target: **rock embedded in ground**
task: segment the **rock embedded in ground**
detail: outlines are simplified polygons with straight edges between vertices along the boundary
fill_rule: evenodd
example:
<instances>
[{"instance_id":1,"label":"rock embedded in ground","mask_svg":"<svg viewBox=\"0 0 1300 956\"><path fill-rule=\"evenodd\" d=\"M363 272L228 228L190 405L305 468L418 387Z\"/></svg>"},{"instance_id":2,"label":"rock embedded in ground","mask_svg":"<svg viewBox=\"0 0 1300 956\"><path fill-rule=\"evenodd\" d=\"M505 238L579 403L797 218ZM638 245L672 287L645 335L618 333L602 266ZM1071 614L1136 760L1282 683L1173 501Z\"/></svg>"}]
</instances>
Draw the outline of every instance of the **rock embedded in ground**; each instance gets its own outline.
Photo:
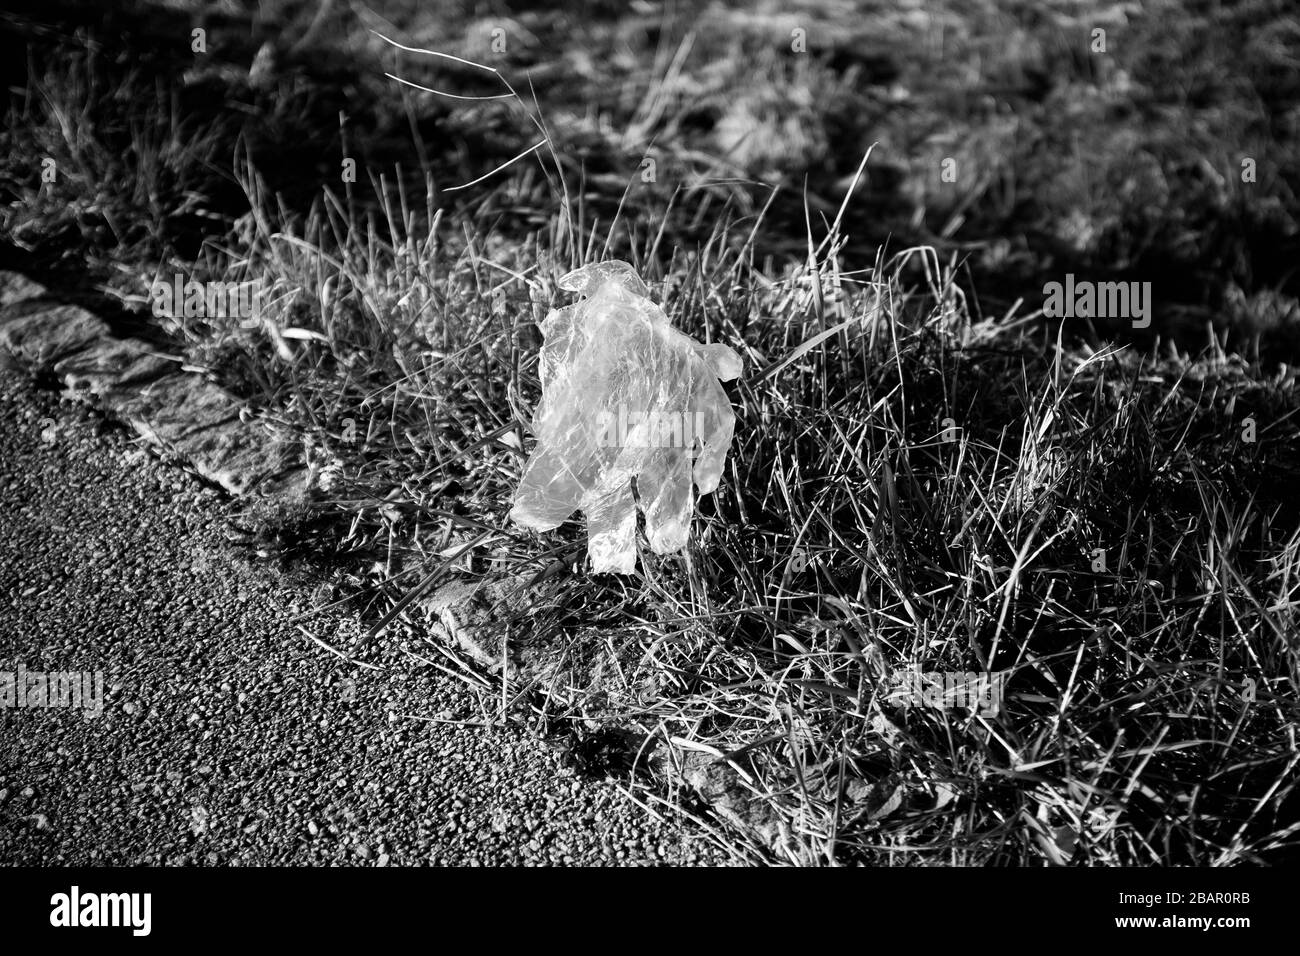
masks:
<instances>
[{"instance_id":1,"label":"rock embedded in ground","mask_svg":"<svg viewBox=\"0 0 1300 956\"><path fill-rule=\"evenodd\" d=\"M130 424L143 436L159 445L172 446L187 436L238 418L238 407L228 395L216 386L185 373L174 373L143 385L138 388L126 387L109 391L102 397L104 406L115 415Z\"/></svg>"},{"instance_id":2,"label":"rock embedded in ground","mask_svg":"<svg viewBox=\"0 0 1300 956\"><path fill-rule=\"evenodd\" d=\"M107 324L86 310L76 306L66 305L53 305L0 320L0 344L20 359L39 371L49 371L57 360L88 347L110 335Z\"/></svg>"},{"instance_id":3,"label":"rock embedded in ground","mask_svg":"<svg viewBox=\"0 0 1300 956\"><path fill-rule=\"evenodd\" d=\"M682 778L719 815L744 832L751 833L763 846L778 847L782 838L780 821L768 803L748 790L741 775L728 763L711 755L699 752L689 752L684 755Z\"/></svg>"},{"instance_id":4,"label":"rock embedded in ground","mask_svg":"<svg viewBox=\"0 0 1300 956\"><path fill-rule=\"evenodd\" d=\"M114 389L156 379L175 367L175 362L151 353L148 344L135 340L104 339L91 345L77 353L59 361L54 366L53 371L64 383L71 393L83 397L101 397Z\"/></svg>"},{"instance_id":5,"label":"rock embedded in ground","mask_svg":"<svg viewBox=\"0 0 1300 956\"><path fill-rule=\"evenodd\" d=\"M435 635L462 651L490 672L497 672L505 665L509 677L517 671L517 665L502 653L506 632L504 621L496 613L490 590L485 582L452 578L436 589L422 604L428 615L429 624Z\"/></svg>"},{"instance_id":6,"label":"rock embedded in ground","mask_svg":"<svg viewBox=\"0 0 1300 956\"><path fill-rule=\"evenodd\" d=\"M246 494L262 480L279 469L282 463L265 435L257 427L235 420L185 436L174 443L170 448L190 464L202 476L238 496Z\"/></svg>"},{"instance_id":7,"label":"rock embedded in ground","mask_svg":"<svg viewBox=\"0 0 1300 956\"><path fill-rule=\"evenodd\" d=\"M16 304L42 297L48 292L44 286L16 272L0 271L0 310Z\"/></svg>"}]
</instances>

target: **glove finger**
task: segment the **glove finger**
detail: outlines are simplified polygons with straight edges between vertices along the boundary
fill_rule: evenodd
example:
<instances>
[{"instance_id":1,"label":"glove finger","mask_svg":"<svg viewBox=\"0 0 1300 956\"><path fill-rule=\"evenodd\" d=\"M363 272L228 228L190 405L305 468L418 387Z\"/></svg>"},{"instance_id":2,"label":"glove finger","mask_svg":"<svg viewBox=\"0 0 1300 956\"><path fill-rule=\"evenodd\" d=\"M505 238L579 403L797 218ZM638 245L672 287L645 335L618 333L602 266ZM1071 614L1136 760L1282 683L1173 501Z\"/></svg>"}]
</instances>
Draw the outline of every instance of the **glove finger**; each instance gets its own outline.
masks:
<instances>
[{"instance_id":1,"label":"glove finger","mask_svg":"<svg viewBox=\"0 0 1300 956\"><path fill-rule=\"evenodd\" d=\"M629 483L618 488L585 501L583 507L588 521L588 552L593 571L632 574L635 567L636 550L635 546L636 508Z\"/></svg>"},{"instance_id":2,"label":"glove finger","mask_svg":"<svg viewBox=\"0 0 1300 956\"><path fill-rule=\"evenodd\" d=\"M652 549L659 554L675 553L686 545L689 535L693 503L691 495L691 463L683 447L659 448L637 480L637 488L646 517L646 535Z\"/></svg>"},{"instance_id":3,"label":"glove finger","mask_svg":"<svg viewBox=\"0 0 1300 956\"><path fill-rule=\"evenodd\" d=\"M742 361L737 353L728 346L716 343L698 346L699 351L709 366L713 374L722 381L729 381L739 377L743 369Z\"/></svg>"},{"instance_id":4,"label":"glove finger","mask_svg":"<svg viewBox=\"0 0 1300 956\"><path fill-rule=\"evenodd\" d=\"M700 436L702 448L694 463L694 481L701 495L715 491L721 479L722 470L734 431L735 418L730 403L720 385L715 381L710 383L702 383L696 392L696 405L702 412L704 431Z\"/></svg>"}]
</instances>

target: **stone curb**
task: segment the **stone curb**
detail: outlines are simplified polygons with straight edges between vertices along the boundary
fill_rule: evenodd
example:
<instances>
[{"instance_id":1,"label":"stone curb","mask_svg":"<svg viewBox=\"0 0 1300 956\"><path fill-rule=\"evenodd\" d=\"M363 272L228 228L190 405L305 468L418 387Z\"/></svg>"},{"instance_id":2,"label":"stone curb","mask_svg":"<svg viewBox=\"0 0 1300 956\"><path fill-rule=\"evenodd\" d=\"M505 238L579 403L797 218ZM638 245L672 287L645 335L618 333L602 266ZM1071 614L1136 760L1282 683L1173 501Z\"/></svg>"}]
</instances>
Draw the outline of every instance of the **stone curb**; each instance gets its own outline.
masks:
<instances>
[{"instance_id":1,"label":"stone curb","mask_svg":"<svg viewBox=\"0 0 1300 956\"><path fill-rule=\"evenodd\" d=\"M240 405L233 397L197 374L178 371L175 362L160 356L143 340L114 337L107 323L84 308L57 302L44 286L16 272L0 271L0 346L28 371L52 375L62 382L68 394L125 423L150 444L186 464L201 476L240 498L255 493L280 497L301 494L305 487L304 470L295 470L289 449L276 442L261 425L240 419Z\"/></svg>"}]
</instances>

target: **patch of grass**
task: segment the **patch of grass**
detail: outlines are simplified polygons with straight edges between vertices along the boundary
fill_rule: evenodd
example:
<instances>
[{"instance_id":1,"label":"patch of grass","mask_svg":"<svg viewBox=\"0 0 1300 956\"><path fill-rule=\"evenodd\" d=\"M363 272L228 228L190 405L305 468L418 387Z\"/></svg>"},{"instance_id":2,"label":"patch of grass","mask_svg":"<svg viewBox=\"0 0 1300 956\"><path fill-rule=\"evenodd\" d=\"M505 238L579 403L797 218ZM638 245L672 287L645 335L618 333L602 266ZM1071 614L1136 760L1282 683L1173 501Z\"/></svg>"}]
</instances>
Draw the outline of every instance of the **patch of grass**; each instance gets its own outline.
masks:
<instances>
[{"instance_id":1,"label":"patch of grass","mask_svg":"<svg viewBox=\"0 0 1300 956\"><path fill-rule=\"evenodd\" d=\"M1215 347L1199 355L1065 347L1017 318L973 318L949 270L926 248L849 273L830 234L809 266L767 275L720 237L710 258L682 256L655 289L678 325L697 337L737 344L750 370L734 391L738 429L724 488L704 500L689 552L667 559L643 551L643 572L631 580L593 579L561 567L562 643L614 631L620 668L555 716L639 729L676 753L695 744L720 752L778 821L777 857L799 862L1020 863L1212 863L1275 859L1292 847L1296 655L1297 509L1285 491L1299 454L1293 374L1270 374ZM543 244L485 250L471 237L453 247L390 194L388 216L348 226L342 205L328 202L301 227L253 214L238 274L275 290L262 328L181 326L192 360L237 375L251 403L303 445L318 488L315 507L345 517L344 548L369 563L352 569L381 610L475 539L474 573L538 573L583 547L579 520L541 539L503 525L537 395L535 325L556 296L559 265ZM888 695L894 675L912 666L930 672L1007 672L1007 701L998 717L897 705ZM830 328L834 334L804 352L800 345Z\"/></svg>"},{"instance_id":2,"label":"patch of grass","mask_svg":"<svg viewBox=\"0 0 1300 956\"><path fill-rule=\"evenodd\" d=\"M104 55L95 45L48 66L41 76L32 76L24 100L12 107L1 142L6 157L4 187L11 197L0 222L8 239L38 258L76 259L107 274L116 263L165 254L174 248L191 257L212 229L207 220L218 218L209 199L219 178L220 151L234 136L220 120L208 124L186 120L174 95L132 69L106 87L95 59Z\"/></svg>"},{"instance_id":3,"label":"patch of grass","mask_svg":"<svg viewBox=\"0 0 1300 956\"><path fill-rule=\"evenodd\" d=\"M268 2L252 14L213 15L202 6L119 1L92 15L52 0L15 29L58 64L77 46L32 26L44 20L97 46L116 72L101 70L100 89L124 85L129 95L93 106L97 123L147 127L184 116L193 129L220 118L243 137L207 159L223 171L208 212L238 215L228 172L232 155L246 152L281 201L303 215L322 184L340 186L340 161L402 178L412 200L432 182L436 204L519 241L547 225L552 192L536 169L475 191L450 193L538 141L523 112L545 103L548 135L586 221L666 224L658 255L708 242L714 218L725 210L764 216L770 227L754 237L760 255L800 256L805 200L817 215L832 215L864 152L875 142L872 165L857 194L849 250L869 261L879 243L924 244L967 257L980 282L959 276L964 289L996 312L1068 271L1155 284L1156 331L1196 348L1207 322L1260 346L1265 359L1292 360L1300 339L1259 297L1279 298L1288 317L1300 300L1293 264L1300 253L1296 135L1300 101L1291 61L1296 29L1285 0L1224 4L1171 0L1141 8L1106 2L885 4L712 4L673 14L665 7L590 6L583 16L525 5L486 16L469 4ZM151 171L95 163L68 205L123 219L110 194L152 186ZM513 78L526 103L478 98L502 93L490 74L452 61L411 56L380 41L375 32L485 63ZM177 155L155 192L166 197L170 180L186 183L168 210L192 205L202 164ZM8 175L30 186L37 173L26 117L13 125L20 165ZM120 76L133 65L170 89L164 101ZM130 138L104 135L111 156L131 157ZM208 30L207 52L190 52L190 27ZM157 261L156 249L119 247L120 257ZM439 96L394 83L385 72L455 96ZM103 15L115 30L111 45L89 25ZM1092 51L1094 29L1106 30L1106 52ZM1255 162L1254 182L1241 181L1244 159ZM1107 339L1131 334L1115 325L1099 331Z\"/></svg>"}]
</instances>

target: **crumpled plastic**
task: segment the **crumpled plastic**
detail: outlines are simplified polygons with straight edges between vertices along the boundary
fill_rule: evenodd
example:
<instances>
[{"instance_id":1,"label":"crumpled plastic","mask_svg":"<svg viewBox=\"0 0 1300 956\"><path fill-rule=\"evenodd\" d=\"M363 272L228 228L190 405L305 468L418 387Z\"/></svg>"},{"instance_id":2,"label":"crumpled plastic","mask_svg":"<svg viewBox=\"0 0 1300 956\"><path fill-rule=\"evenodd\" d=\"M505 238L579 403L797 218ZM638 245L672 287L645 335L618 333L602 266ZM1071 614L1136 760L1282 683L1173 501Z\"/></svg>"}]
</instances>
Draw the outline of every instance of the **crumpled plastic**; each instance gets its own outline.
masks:
<instances>
[{"instance_id":1,"label":"crumpled plastic","mask_svg":"<svg viewBox=\"0 0 1300 956\"><path fill-rule=\"evenodd\" d=\"M518 525L540 531L553 530L579 508L587 517L588 553L593 571L631 574L635 568L637 497L645 518L645 533L652 551L661 554L677 553L687 543L694 506L692 483L705 495L717 489L734 430L734 412L720 382L737 378L743 368L739 355L725 344L701 344L673 327L630 265L618 260L587 265L560 278L560 287L584 296L579 302L550 312L540 326L545 341L540 356L541 397L532 422L537 441L517 489L509 517Z\"/></svg>"}]
</instances>

